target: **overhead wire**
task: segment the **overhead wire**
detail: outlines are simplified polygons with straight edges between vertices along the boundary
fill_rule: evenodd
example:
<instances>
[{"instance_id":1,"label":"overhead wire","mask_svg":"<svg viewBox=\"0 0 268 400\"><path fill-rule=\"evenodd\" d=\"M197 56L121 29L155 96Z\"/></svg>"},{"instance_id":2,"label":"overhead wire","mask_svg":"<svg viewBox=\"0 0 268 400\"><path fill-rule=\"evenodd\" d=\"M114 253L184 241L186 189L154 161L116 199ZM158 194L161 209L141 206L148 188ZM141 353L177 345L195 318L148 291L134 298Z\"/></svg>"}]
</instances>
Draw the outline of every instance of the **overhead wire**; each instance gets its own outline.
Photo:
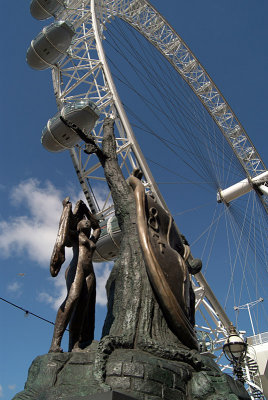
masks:
<instances>
[{"instance_id":1,"label":"overhead wire","mask_svg":"<svg viewBox=\"0 0 268 400\"><path fill-rule=\"evenodd\" d=\"M55 323L47 319L24 308L3 298L1 296L0 299L1 300L10 305L24 312L26 316L31 315L52 325L55 325ZM67 329L66 329L67 331L69 330Z\"/></svg>"}]
</instances>

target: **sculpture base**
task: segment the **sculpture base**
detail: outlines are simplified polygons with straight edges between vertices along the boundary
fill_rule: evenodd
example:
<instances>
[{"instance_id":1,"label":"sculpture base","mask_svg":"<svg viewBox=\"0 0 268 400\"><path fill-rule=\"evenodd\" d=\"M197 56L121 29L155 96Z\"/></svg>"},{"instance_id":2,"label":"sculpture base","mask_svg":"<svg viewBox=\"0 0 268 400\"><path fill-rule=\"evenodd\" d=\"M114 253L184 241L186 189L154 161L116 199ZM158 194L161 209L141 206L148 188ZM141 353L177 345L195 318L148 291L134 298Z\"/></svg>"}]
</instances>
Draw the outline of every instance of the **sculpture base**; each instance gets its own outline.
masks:
<instances>
[{"instance_id":1,"label":"sculpture base","mask_svg":"<svg viewBox=\"0 0 268 400\"><path fill-rule=\"evenodd\" d=\"M35 358L29 370L28 379L25 386L25 390L17 394L13 400L148 400L250 400L249 396L241 383L222 373L211 357L195 355L196 360L188 363L164 358L155 355L138 349L114 349L110 355L106 354L101 358L97 347L98 343L94 341L91 346L81 352L69 353L51 353Z\"/></svg>"},{"instance_id":2,"label":"sculpture base","mask_svg":"<svg viewBox=\"0 0 268 400\"><path fill-rule=\"evenodd\" d=\"M87 399L89 400L135 400L134 398L122 393L114 391L110 391L112 392L106 392L97 394L92 396Z\"/></svg>"}]
</instances>

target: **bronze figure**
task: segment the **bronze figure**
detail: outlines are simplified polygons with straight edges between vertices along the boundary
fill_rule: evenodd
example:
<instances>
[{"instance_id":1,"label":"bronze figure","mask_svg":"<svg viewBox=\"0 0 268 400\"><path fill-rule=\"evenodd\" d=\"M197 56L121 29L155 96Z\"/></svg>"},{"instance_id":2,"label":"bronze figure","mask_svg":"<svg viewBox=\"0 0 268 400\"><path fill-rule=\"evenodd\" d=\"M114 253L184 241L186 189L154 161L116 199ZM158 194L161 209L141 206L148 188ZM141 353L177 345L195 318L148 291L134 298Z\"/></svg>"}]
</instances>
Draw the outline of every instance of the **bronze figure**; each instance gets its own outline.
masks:
<instances>
[{"instance_id":1,"label":"bronze figure","mask_svg":"<svg viewBox=\"0 0 268 400\"><path fill-rule=\"evenodd\" d=\"M185 346L191 349L198 349L194 328L194 295L189 276L189 266L196 273L201 266L201 261L193 259L182 237L176 230L171 216L153 200L152 196L145 196L143 186L140 180L142 175L137 169L132 177L126 182L118 163L114 130L114 120L106 118L103 125L103 139L100 146L91 134L87 136L85 153L96 154L102 166L114 203L115 212L122 234L119 253L106 285L108 300L108 308L102 334L104 342L108 345L115 340L122 347L146 349L159 348L178 348ZM79 127L61 118L63 122L81 136L83 132Z\"/></svg>"},{"instance_id":2,"label":"bronze figure","mask_svg":"<svg viewBox=\"0 0 268 400\"><path fill-rule=\"evenodd\" d=\"M49 352L62 352L60 346L63 334L69 322L69 351L74 351L87 345L93 340L94 334L95 307L96 291L96 281L92 261L93 253L96 247L96 243L100 235L100 228L98 222L90 212L82 200L78 201L73 212L71 203L68 197L63 202L63 210L60 220L58 234L51 259L50 268L51 275L54 277L59 273L61 266L65 260L65 247L72 247L73 251L73 257L65 273L67 289L67 296L58 311L55 324L53 338ZM91 236L91 229L93 232Z\"/></svg>"}]
</instances>

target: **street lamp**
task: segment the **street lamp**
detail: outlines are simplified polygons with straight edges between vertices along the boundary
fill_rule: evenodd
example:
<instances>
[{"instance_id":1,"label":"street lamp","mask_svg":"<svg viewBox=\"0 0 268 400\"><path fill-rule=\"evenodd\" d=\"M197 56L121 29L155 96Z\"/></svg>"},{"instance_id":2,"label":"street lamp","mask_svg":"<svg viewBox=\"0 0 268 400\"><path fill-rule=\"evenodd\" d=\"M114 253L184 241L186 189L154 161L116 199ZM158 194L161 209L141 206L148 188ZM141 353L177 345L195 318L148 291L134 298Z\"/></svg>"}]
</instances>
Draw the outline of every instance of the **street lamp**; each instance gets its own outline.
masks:
<instances>
[{"instance_id":1,"label":"street lamp","mask_svg":"<svg viewBox=\"0 0 268 400\"><path fill-rule=\"evenodd\" d=\"M244 382L242 369L241 364L244 359L246 355L247 349L247 343L240 337L235 328L231 323L231 325L229 331L229 335L225 342L225 343L223 347L223 351L226 357L233 365L234 372L236 375L239 381Z\"/></svg>"}]
</instances>

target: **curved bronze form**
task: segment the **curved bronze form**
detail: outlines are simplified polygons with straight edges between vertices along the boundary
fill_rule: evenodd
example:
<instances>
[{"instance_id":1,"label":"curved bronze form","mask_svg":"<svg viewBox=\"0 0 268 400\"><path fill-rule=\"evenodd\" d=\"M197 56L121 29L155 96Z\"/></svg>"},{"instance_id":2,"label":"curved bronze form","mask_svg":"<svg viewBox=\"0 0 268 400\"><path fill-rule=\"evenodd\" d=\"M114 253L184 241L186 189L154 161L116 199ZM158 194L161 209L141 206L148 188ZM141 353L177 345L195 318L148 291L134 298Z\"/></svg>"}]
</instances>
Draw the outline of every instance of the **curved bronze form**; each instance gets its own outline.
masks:
<instances>
[{"instance_id":1,"label":"curved bronze form","mask_svg":"<svg viewBox=\"0 0 268 400\"><path fill-rule=\"evenodd\" d=\"M147 273L152 286L165 317L173 333L180 339L182 343L191 348L198 348L194 330L189 317L189 309L191 306L191 284L189 280L189 274L184 259L174 248L176 248L171 241L176 241L176 236L171 215L155 202L153 198L145 194L145 190L143 185L140 180L133 176L131 176L128 181L134 192L137 211L137 224L139 237L146 263ZM185 250L185 257L189 256L187 247Z\"/></svg>"},{"instance_id":2,"label":"curved bronze form","mask_svg":"<svg viewBox=\"0 0 268 400\"><path fill-rule=\"evenodd\" d=\"M50 268L51 275L55 278L60 270L61 266L65 260L65 247L73 247L73 257L65 273L67 289L67 296L58 311L51 346L49 352L58 352L62 351L60 347L63 334L69 322L69 351L75 351L89 344L93 340L94 334L94 327L96 288L96 280L92 262L92 258L96 247L96 243L100 235L100 228L98 222L90 212L82 200L78 201L72 213L72 205L67 197L63 202L63 210L60 220L58 234L51 259Z\"/></svg>"}]
</instances>

